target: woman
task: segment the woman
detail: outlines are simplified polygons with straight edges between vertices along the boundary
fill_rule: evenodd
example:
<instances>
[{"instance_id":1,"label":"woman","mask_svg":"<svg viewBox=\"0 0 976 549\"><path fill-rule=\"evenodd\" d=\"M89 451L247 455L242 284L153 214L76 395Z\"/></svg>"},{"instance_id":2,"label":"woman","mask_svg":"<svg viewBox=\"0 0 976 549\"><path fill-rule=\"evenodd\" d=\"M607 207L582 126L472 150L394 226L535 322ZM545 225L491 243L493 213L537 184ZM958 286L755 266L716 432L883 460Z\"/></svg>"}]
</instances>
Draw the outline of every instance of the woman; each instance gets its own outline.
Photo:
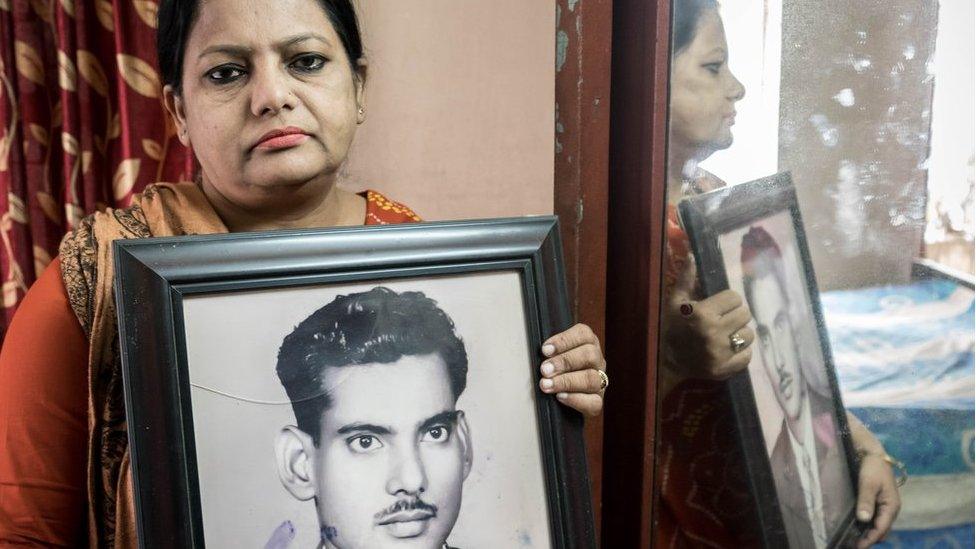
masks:
<instances>
[{"instance_id":1,"label":"woman","mask_svg":"<svg viewBox=\"0 0 976 549\"><path fill-rule=\"evenodd\" d=\"M664 344L667 366L662 373L661 392L664 398L660 431L658 486L661 499L656 537L659 547L708 545L737 546L757 543L747 514L753 506L742 475L730 419L732 412L721 381L746 368L752 357L753 330L749 326L752 316L741 296L730 289L699 300L695 269L687 237L680 225L675 206L683 197L723 187L724 183L697 166L712 153L731 146L736 102L742 99L745 89L728 68L728 47L716 0L675 0L674 7L671 84L668 190L669 194ZM864 548L884 538L898 512L900 501L889 458L876 438L852 415L847 414L855 447L861 459L856 510L858 521L872 524L858 543Z\"/></svg>"},{"instance_id":2,"label":"woman","mask_svg":"<svg viewBox=\"0 0 976 549\"><path fill-rule=\"evenodd\" d=\"M131 208L92 215L64 239L59 257L29 292L9 329L0 360L0 542L63 546L134 546L134 513L113 301L111 241L120 238L407 222L419 220L411 210L371 191L355 194L338 189L335 177L346 158L356 130L366 117L364 90L367 68L354 8L349 0L165 0L160 3L157 40L166 107L175 122L181 142L193 150L201 168L198 184L157 184L135 199ZM544 342L541 389L588 416L601 412L606 367L595 335L585 326L579 325Z\"/></svg>"}]
</instances>

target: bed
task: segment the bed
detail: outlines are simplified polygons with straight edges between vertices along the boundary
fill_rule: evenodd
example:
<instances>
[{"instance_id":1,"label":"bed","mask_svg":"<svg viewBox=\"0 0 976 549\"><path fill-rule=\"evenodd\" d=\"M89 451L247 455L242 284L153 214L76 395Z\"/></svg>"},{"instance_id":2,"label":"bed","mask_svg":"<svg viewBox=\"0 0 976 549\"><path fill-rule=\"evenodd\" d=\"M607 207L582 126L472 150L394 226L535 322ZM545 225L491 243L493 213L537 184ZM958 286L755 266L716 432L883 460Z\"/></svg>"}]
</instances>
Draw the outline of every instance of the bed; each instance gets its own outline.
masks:
<instances>
[{"instance_id":1,"label":"bed","mask_svg":"<svg viewBox=\"0 0 976 549\"><path fill-rule=\"evenodd\" d=\"M913 268L913 281L906 285L823 292L821 300L845 406L880 438L890 454L905 462L910 478L902 489L903 509L884 547L974 547L974 346L974 295L972 278L919 261Z\"/></svg>"}]
</instances>

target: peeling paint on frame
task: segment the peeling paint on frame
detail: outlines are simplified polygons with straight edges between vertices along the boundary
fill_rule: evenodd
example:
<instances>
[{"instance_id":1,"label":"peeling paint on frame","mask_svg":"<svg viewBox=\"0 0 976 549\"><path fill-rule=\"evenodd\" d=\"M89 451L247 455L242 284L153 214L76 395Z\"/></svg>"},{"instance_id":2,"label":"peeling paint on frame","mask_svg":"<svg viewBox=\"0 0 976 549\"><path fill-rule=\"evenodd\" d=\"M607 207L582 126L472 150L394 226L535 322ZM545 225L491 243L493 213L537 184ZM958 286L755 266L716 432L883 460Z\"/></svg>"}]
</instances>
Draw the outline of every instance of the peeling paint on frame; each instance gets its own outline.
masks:
<instances>
[{"instance_id":1,"label":"peeling paint on frame","mask_svg":"<svg viewBox=\"0 0 976 549\"><path fill-rule=\"evenodd\" d=\"M567 34L564 30L560 29L557 33L556 40L556 71L559 72L565 64L569 38Z\"/></svg>"}]
</instances>

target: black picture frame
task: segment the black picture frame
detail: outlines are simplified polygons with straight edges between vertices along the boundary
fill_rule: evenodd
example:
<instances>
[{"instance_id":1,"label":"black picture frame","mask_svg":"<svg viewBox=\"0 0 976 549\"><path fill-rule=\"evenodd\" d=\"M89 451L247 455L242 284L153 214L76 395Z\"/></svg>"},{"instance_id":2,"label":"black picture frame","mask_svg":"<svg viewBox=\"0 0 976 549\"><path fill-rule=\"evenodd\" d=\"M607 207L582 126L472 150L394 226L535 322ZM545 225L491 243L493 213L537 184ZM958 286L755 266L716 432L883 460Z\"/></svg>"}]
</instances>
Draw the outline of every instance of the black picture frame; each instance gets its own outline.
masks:
<instances>
[{"instance_id":1,"label":"black picture frame","mask_svg":"<svg viewBox=\"0 0 976 549\"><path fill-rule=\"evenodd\" d=\"M121 340L121 356L140 547L204 547L204 540L187 373L186 341L182 320L182 303L185 296L270 288L299 287L375 279L436 276L508 270L520 271L530 349L539 349L545 339L572 326L564 276L557 218L550 216L522 218L412 224L122 240L113 242L116 269L115 290ZM553 547L570 549L596 547L581 415L536 389L535 395ZM542 354L538 350L533 375L537 382Z\"/></svg>"},{"instance_id":2,"label":"black picture frame","mask_svg":"<svg viewBox=\"0 0 976 549\"><path fill-rule=\"evenodd\" d=\"M777 214L788 213L796 239L795 245L813 318L811 323L816 329L833 403L833 415L843 446L842 456L846 461L850 485L855 497L839 526L827 534L829 547L845 547L862 532L863 526L855 520L855 511L858 464L838 383L820 302L818 289L795 190L789 172L784 172L753 181L726 187L684 199L679 204L680 219L688 236L696 264L701 291L707 297L731 288L719 239L723 235ZM734 376L727 381L742 450L764 545L770 548L790 547L774 480L771 462L762 430L760 415L748 369ZM753 353L753 363L757 360L757 353Z\"/></svg>"}]
</instances>

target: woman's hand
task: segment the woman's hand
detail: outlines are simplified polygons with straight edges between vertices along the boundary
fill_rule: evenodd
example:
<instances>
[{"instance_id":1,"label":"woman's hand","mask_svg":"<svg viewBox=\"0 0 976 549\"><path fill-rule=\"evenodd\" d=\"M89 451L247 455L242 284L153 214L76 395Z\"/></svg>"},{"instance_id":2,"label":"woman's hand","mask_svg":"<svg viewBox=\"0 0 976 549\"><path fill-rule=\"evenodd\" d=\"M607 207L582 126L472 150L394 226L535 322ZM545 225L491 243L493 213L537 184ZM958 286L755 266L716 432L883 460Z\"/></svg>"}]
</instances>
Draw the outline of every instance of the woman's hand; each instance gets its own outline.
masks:
<instances>
[{"instance_id":1,"label":"woman's hand","mask_svg":"<svg viewBox=\"0 0 976 549\"><path fill-rule=\"evenodd\" d=\"M693 261L689 261L688 266L666 300L664 324L665 330L665 345L672 371L680 376L719 380L726 379L747 368L752 356L752 344L755 338L754 332L748 325L752 318L749 310L741 296L732 290L726 290L702 300L695 300L696 270ZM742 339L737 350L733 341L735 335Z\"/></svg>"},{"instance_id":2,"label":"woman's hand","mask_svg":"<svg viewBox=\"0 0 976 549\"><path fill-rule=\"evenodd\" d=\"M542 346L542 352L547 358L540 367L541 374L540 387L543 392L556 395L559 401L589 417L597 416L602 411L605 380L606 363L597 337L589 327L583 324L577 324L571 328L548 339Z\"/></svg>"},{"instance_id":3,"label":"woman's hand","mask_svg":"<svg viewBox=\"0 0 976 549\"><path fill-rule=\"evenodd\" d=\"M884 539L891 527L900 510L901 503L892 465L885 459L886 453L883 447L870 431L854 416L847 413L854 448L861 457L858 475L858 488L856 512L857 520L871 525L864 533L856 546L860 549L864 549Z\"/></svg>"},{"instance_id":4,"label":"woman's hand","mask_svg":"<svg viewBox=\"0 0 976 549\"><path fill-rule=\"evenodd\" d=\"M867 454L862 457L858 477L857 519L861 522L870 523L870 528L864 532L857 545L859 549L865 549L884 539L898 514L901 505L900 497L891 465L880 455Z\"/></svg>"}]
</instances>

